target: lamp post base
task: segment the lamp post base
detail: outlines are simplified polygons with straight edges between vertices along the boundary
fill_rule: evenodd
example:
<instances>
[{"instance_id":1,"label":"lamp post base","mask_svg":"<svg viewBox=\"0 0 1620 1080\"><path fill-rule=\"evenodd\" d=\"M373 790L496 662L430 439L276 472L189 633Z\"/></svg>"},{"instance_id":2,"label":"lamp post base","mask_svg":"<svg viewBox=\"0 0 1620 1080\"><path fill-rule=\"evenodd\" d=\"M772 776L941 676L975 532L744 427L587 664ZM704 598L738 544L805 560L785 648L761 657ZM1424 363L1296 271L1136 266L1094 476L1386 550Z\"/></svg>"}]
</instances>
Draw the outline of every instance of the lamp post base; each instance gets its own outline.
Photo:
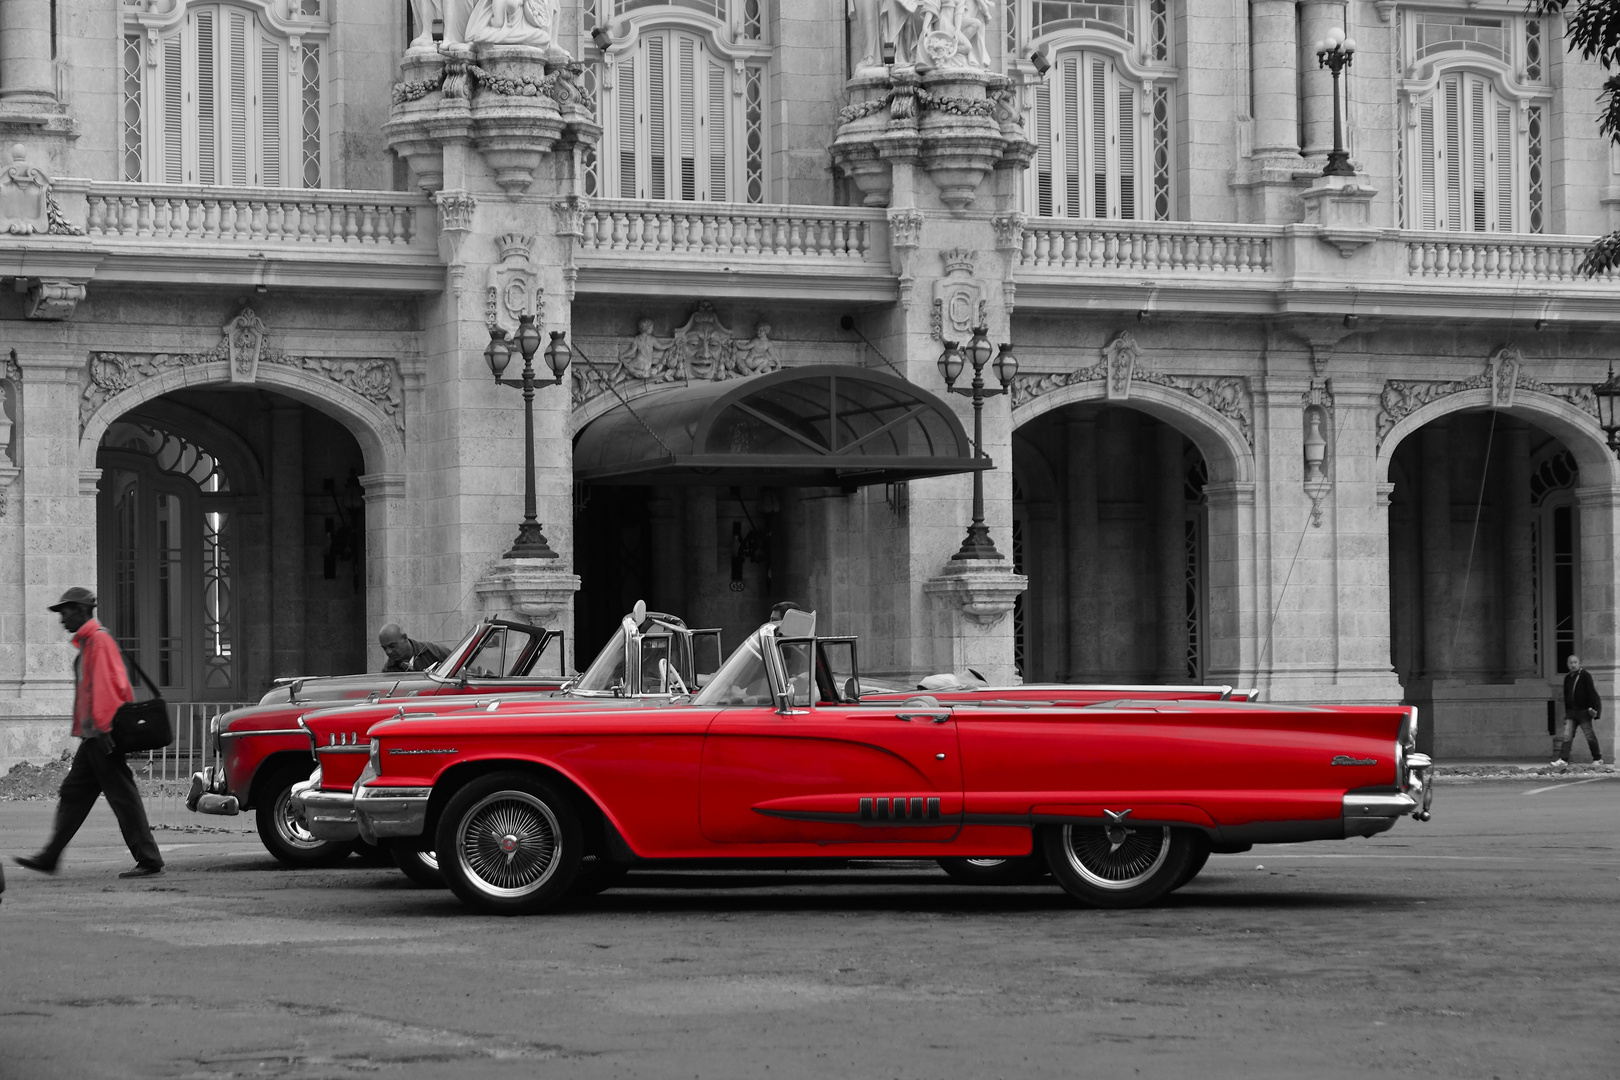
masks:
<instances>
[{"instance_id":1,"label":"lamp post base","mask_svg":"<svg viewBox=\"0 0 1620 1080\"><path fill-rule=\"evenodd\" d=\"M539 522L527 521L522 524L512 547L502 557L508 559L555 559L559 557L550 547L541 530Z\"/></svg>"},{"instance_id":2,"label":"lamp post base","mask_svg":"<svg viewBox=\"0 0 1620 1080\"><path fill-rule=\"evenodd\" d=\"M990 536L988 526L976 524L968 527L967 534L960 549L951 557L951 561L978 560L1000 560L1004 558L996 548Z\"/></svg>"},{"instance_id":3,"label":"lamp post base","mask_svg":"<svg viewBox=\"0 0 1620 1080\"><path fill-rule=\"evenodd\" d=\"M1350 164L1348 151L1341 149L1334 149L1329 152L1325 166L1322 173L1323 176L1353 176L1357 175L1355 168Z\"/></svg>"}]
</instances>

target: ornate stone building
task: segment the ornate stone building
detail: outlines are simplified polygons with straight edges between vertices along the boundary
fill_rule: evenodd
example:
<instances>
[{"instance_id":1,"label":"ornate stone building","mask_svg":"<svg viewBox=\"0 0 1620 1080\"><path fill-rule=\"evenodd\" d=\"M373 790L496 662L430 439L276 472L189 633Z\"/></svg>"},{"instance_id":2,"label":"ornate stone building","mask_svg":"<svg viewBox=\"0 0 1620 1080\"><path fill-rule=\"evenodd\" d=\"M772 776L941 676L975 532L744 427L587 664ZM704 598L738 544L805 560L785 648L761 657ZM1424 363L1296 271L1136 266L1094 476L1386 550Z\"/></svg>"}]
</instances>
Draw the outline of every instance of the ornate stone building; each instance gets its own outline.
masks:
<instances>
[{"instance_id":1,"label":"ornate stone building","mask_svg":"<svg viewBox=\"0 0 1620 1080\"><path fill-rule=\"evenodd\" d=\"M737 635L784 595L814 604L825 631L860 634L866 670L975 668L994 678L1256 683L1273 699L1414 701L1441 755L1540 754L1563 659L1575 649L1614 692L1620 465L1604 444L1590 390L1612 363L1617 284L1577 272L1587 239L1620 225L1620 161L1595 127L1600 70L1567 54L1561 22L1495 2L858 0L0 0L0 307L0 764L57 750L70 697L70 654L48 606L67 584L94 584L107 622L177 701L253 699L275 678L378 666L372 634L387 619L443 641L482 613L512 613L571 629L570 647L591 651L635 598ZM543 377L534 405L538 516L555 558L506 557L523 512L524 400L491 377L485 346L526 317L574 347L561 387ZM986 520L1000 559L953 560L971 516L972 404L947 392L935 361L982 324L1019 359L1009 391L984 403ZM1341 23L1359 47L1340 87L1352 177L1320 178L1333 138L1333 84L1313 45Z\"/></svg>"}]
</instances>

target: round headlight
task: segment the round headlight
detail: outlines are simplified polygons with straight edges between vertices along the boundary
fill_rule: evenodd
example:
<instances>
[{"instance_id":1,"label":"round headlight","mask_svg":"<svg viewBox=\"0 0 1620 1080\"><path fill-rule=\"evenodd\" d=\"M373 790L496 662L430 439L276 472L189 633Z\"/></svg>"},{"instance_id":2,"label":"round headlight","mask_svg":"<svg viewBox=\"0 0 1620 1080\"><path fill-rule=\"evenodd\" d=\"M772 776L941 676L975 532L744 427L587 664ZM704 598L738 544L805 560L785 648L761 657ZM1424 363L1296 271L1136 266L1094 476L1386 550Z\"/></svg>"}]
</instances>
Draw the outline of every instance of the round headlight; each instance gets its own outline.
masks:
<instances>
[{"instance_id":1,"label":"round headlight","mask_svg":"<svg viewBox=\"0 0 1620 1080\"><path fill-rule=\"evenodd\" d=\"M377 775L381 775L381 752L380 739L372 737L369 741L369 762L372 769Z\"/></svg>"}]
</instances>

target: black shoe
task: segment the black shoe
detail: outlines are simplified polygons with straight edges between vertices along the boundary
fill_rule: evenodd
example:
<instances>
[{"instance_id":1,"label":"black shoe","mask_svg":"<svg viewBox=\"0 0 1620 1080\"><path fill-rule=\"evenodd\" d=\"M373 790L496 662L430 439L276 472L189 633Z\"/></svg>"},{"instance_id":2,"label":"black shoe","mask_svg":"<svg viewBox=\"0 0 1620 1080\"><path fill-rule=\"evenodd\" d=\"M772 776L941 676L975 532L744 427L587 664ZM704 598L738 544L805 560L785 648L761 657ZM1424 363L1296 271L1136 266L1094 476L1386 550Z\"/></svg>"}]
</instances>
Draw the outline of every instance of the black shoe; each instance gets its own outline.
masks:
<instances>
[{"instance_id":1,"label":"black shoe","mask_svg":"<svg viewBox=\"0 0 1620 1080\"><path fill-rule=\"evenodd\" d=\"M15 856L13 861L26 868L50 875L57 873L57 864L53 861L47 861L42 855L32 855L30 856Z\"/></svg>"},{"instance_id":2,"label":"black shoe","mask_svg":"<svg viewBox=\"0 0 1620 1080\"><path fill-rule=\"evenodd\" d=\"M138 865L133 868L117 874L118 878L123 879L139 878L159 875L163 873L163 865Z\"/></svg>"}]
</instances>

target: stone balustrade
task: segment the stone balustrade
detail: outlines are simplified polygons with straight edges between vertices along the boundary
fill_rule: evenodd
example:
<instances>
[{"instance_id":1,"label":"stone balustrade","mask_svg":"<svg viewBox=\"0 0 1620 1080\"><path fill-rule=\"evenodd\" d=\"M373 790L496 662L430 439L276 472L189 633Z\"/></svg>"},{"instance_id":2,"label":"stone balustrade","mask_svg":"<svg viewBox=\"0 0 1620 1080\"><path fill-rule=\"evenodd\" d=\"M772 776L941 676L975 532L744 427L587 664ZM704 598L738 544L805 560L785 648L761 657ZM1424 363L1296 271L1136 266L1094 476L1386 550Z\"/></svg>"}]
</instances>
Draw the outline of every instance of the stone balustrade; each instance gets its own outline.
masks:
<instances>
[{"instance_id":1,"label":"stone balustrade","mask_svg":"<svg viewBox=\"0 0 1620 1080\"><path fill-rule=\"evenodd\" d=\"M1556 237L1479 233L1405 233L1399 234L1405 244L1407 271L1410 277L1449 280L1470 280L1487 279L1574 284L1593 283L1620 278L1614 271L1592 280L1579 271L1591 239L1578 237Z\"/></svg>"},{"instance_id":2,"label":"stone balustrade","mask_svg":"<svg viewBox=\"0 0 1620 1080\"><path fill-rule=\"evenodd\" d=\"M691 255L709 258L753 257L762 261L825 260L858 265L888 265L887 249L882 237L885 218L881 210L808 206L592 200L583 215L582 263L589 265L591 256L600 253Z\"/></svg>"},{"instance_id":3,"label":"stone balustrade","mask_svg":"<svg viewBox=\"0 0 1620 1080\"><path fill-rule=\"evenodd\" d=\"M1247 274L1268 273L1273 269L1273 244L1281 235L1280 227L1170 222L1033 219L1025 223L1022 240L1021 266L1033 270L1074 269L1156 274L1182 272Z\"/></svg>"},{"instance_id":4,"label":"stone balustrade","mask_svg":"<svg viewBox=\"0 0 1620 1080\"><path fill-rule=\"evenodd\" d=\"M75 193L84 201L80 224L89 238L174 240L182 243L271 245L298 244L404 249L432 253L436 248L431 205L419 195L391 192L336 191L271 188L231 188L104 182L59 181L56 190L66 196L65 211L73 221L71 206Z\"/></svg>"}]
</instances>

